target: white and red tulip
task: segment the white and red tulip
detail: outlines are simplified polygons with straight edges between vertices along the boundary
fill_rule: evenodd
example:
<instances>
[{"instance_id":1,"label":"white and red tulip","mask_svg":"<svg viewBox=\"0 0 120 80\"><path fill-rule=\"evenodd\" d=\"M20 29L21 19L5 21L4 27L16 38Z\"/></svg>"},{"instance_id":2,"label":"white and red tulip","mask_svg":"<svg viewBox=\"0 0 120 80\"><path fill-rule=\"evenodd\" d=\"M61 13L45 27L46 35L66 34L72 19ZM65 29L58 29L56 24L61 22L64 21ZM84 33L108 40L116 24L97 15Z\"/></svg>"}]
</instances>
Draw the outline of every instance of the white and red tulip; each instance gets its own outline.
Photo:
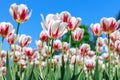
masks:
<instances>
[{"instance_id":1,"label":"white and red tulip","mask_svg":"<svg viewBox=\"0 0 120 80\"><path fill-rule=\"evenodd\" d=\"M73 31L78 27L81 25L81 18L77 17L79 18L71 17L70 21L67 23L67 28L69 31Z\"/></svg>"},{"instance_id":2,"label":"white and red tulip","mask_svg":"<svg viewBox=\"0 0 120 80\"><path fill-rule=\"evenodd\" d=\"M11 23L7 22L1 22L0 25L0 36L6 38L13 30L13 25Z\"/></svg>"},{"instance_id":3,"label":"white and red tulip","mask_svg":"<svg viewBox=\"0 0 120 80\"><path fill-rule=\"evenodd\" d=\"M97 24L91 24L90 27L91 32L92 30L93 35L98 36L100 36L102 33L102 28L99 23L95 23Z\"/></svg>"},{"instance_id":4,"label":"white and red tulip","mask_svg":"<svg viewBox=\"0 0 120 80\"><path fill-rule=\"evenodd\" d=\"M110 34L116 30L118 28L119 22L116 21L115 18L111 17L109 18L103 17L101 20L101 25L102 29L106 34Z\"/></svg>"},{"instance_id":5,"label":"white and red tulip","mask_svg":"<svg viewBox=\"0 0 120 80\"><path fill-rule=\"evenodd\" d=\"M90 45L88 44L82 44L80 47L79 52L81 56L87 56L89 51L90 51Z\"/></svg>"},{"instance_id":6,"label":"white and red tulip","mask_svg":"<svg viewBox=\"0 0 120 80\"><path fill-rule=\"evenodd\" d=\"M9 10L11 15L15 22L16 21L17 23L21 23L25 22L31 17L32 11L29 13L28 7L24 4L17 5L16 3L15 3L11 5Z\"/></svg>"},{"instance_id":7,"label":"white and red tulip","mask_svg":"<svg viewBox=\"0 0 120 80\"><path fill-rule=\"evenodd\" d=\"M72 32L72 37L74 41L79 41L83 38L84 30L85 29L77 28Z\"/></svg>"},{"instance_id":8,"label":"white and red tulip","mask_svg":"<svg viewBox=\"0 0 120 80\"><path fill-rule=\"evenodd\" d=\"M62 20L64 22L69 23L71 18L71 14L69 12L65 11L64 11L60 13L60 20Z\"/></svg>"},{"instance_id":9,"label":"white and red tulip","mask_svg":"<svg viewBox=\"0 0 120 80\"><path fill-rule=\"evenodd\" d=\"M40 35L40 39L44 42L46 42L48 39L49 38L47 33L45 31L41 31Z\"/></svg>"},{"instance_id":10,"label":"white and red tulip","mask_svg":"<svg viewBox=\"0 0 120 80\"><path fill-rule=\"evenodd\" d=\"M23 34L23 35L20 36L18 42L21 47L25 47L28 46L31 42L31 37L29 36L27 36Z\"/></svg>"},{"instance_id":11,"label":"white and red tulip","mask_svg":"<svg viewBox=\"0 0 120 80\"><path fill-rule=\"evenodd\" d=\"M53 49L56 50L61 50L62 48L62 42L58 39L56 40L54 40L53 45Z\"/></svg>"}]
</instances>

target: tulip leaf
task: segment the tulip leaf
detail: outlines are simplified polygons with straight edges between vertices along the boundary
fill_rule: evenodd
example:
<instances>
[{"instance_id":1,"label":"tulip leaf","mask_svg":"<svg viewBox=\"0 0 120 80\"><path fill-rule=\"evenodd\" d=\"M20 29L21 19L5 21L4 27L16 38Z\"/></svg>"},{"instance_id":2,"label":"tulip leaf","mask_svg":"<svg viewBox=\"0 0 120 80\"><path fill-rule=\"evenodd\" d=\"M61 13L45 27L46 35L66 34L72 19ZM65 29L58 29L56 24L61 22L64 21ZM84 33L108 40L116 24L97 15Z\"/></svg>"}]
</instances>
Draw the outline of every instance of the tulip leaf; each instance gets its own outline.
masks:
<instances>
[{"instance_id":1,"label":"tulip leaf","mask_svg":"<svg viewBox=\"0 0 120 80\"><path fill-rule=\"evenodd\" d=\"M10 69L9 60L9 56L7 51L6 63L6 71L7 69L6 76L6 80L12 80L12 78Z\"/></svg>"}]
</instances>

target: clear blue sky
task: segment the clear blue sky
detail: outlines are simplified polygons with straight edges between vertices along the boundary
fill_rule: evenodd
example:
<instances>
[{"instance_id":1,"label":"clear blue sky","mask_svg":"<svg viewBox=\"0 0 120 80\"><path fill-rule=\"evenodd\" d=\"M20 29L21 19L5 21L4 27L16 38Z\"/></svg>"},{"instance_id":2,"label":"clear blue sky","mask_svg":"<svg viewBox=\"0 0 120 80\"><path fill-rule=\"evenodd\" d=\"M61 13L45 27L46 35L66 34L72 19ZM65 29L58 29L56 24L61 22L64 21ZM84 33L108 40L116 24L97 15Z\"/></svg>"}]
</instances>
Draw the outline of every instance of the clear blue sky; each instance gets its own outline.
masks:
<instances>
[{"instance_id":1,"label":"clear blue sky","mask_svg":"<svg viewBox=\"0 0 120 80\"><path fill-rule=\"evenodd\" d=\"M38 40L39 38L39 34L42 29L41 25L40 24L41 20L40 13L41 13L46 16L47 14L52 13L59 13L66 10L70 12L72 16L81 17L82 19L82 24L88 25L88 26L92 23L94 23L99 22L102 17L116 17L117 14L120 9L120 0L0 0L0 22L4 21L11 22L16 29L17 24L13 21L13 20L10 15L9 10L10 5L13 3L21 4L22 3L27 5L30 11L31 8L33 10L32 15L30 19L28 21L21 25L19 34L20 33L21 34L31 35L32 37L32 43L29 45L35 48L35 40ZM8 49L7 43L5 43L3 47L5 48L3 49Z\"/></svg>"}]
</instances>

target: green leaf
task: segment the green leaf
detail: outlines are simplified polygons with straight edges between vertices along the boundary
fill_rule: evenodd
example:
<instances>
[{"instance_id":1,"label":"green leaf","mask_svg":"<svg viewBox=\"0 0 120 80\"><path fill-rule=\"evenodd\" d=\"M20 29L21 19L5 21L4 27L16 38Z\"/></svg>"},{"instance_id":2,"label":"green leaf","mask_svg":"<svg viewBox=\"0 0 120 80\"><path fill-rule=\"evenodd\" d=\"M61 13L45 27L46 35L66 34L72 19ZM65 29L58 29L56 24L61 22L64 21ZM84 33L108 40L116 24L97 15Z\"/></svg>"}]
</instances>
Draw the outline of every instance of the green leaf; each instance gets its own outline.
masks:
<instances>
[{"instance_id":1,"label":"green leaf","mask_svg":"<svg viewBox=\"0 0 120 80\"><path fill-rule=\"evenodd\" d=\"M71 71L70 67L69 63L70 65L69 60L67 60L65 71L64 79L62 80L70 80L71 78Z\"/></svg>"},{"instance_id":2,"label":"green leaf","mask_svg":"<svg viewBox=\"0 0 120 80\"><path fill-rule=\"evenodd\" d=\"M6 80L12 80L11 71L10 71L9 58L8 52L7 50L7 54L6 63L6 70L7 68L6 76Z\"/></svg>"}]
</instances>

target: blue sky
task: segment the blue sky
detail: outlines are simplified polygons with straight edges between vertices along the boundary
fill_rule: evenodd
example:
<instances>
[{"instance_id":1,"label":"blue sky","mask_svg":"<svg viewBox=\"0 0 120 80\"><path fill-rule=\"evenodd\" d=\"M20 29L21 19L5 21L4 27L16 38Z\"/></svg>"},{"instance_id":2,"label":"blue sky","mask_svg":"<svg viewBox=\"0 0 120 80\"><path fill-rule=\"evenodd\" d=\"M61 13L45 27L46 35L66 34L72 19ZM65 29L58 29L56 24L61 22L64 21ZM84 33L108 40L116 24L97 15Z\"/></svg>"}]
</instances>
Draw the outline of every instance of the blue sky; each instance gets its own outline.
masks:
<instances>
[{"instance_id":1,"label":"blue sky","mask_svg":"<svg viewBox=\"0 0 120 80\"><path fill-rule=\"evenodd\" d=\"M35 40L38 40L39 38L39 34L42 29L41 24L40 26L41 19L40 15L41 13L45 16L50 13L59 13L66 10L70 12L72 16L79 17L83 18L82 19L82 24L84 24L88 26L92 23L99 23L101 18L104 17L116 17L117 14L120 9L120 0L0 0L0 22L4 21L9 22L11 22L16 29L17 24L15 23L10 15L9 10L10 5L13 3L21 4L22 3L27 5L30 11L32 8L32 15L30 19L26 22L23 24L21 24L19 33L22 34L30 35L32 38L32 43L29 45L35 48ZM5 45L7 45L6 40L4 44L4 49L8 49L9 47Z\"/></svg>"}]
</instances>

